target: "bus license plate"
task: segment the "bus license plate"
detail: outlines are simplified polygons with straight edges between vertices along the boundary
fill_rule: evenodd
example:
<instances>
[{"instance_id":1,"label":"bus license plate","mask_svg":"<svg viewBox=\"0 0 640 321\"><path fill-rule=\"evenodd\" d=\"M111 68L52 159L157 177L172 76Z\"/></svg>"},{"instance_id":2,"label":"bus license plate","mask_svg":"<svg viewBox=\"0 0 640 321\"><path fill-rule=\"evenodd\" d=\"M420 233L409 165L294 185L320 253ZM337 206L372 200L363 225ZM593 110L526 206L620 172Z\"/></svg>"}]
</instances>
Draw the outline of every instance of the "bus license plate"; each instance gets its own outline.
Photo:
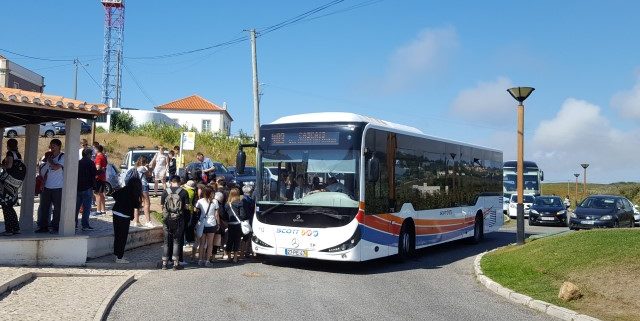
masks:
<instances>
[{"instance_id":1,"label":"bus license plate","mask_svg":"<svg viewBox=\"0 0 640 321\"><path fill-rule=\"evenodd\" d=\"M298 256L305 257L307 256L307 252L306 250L296 249L285 249L285 255L290 256Z\"/></svg>"},{"instance_id":2,"label":"bus license plate","mask_svg":"<svg viewBox=\"0 0 640 321\"><path fill-rule=\"evenodd\" d=\"M591 220L584 220L580 222L582 223L580 224L590 225L594 225L595 222Z\"/></svg>"}]
</instances>

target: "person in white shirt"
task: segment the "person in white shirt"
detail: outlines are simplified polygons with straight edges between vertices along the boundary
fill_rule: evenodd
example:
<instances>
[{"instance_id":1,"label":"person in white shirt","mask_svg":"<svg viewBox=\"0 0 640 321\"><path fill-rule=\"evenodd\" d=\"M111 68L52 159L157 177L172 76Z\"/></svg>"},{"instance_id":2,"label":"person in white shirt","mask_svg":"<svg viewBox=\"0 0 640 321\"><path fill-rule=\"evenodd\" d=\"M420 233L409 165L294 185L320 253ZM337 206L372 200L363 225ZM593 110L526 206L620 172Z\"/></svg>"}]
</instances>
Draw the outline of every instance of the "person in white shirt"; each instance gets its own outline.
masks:
<instances>
[{"instance_id":1,"label":"person in white shirt","mask_svg":"<svg viewBox=\"0 0 640 321\"><path fill-rule=\"evenodd\" d=\"M210 259L212 256L214 245L214 236L219 227L218 222L220 222L219 211L219 204L214 198L214 191L211 187L206 186L203 192L203 197L197 201L196 208L200 213L200 217L196 227L197 232L199 239L199 259L198 264L209 267L211 264Z\"/></svg>"},{"instance_id":2,"label":"person in white shirt","mask_svg":"<svg viewBox=\"0 0 640 321\"><path fill-rule=\"evenodd\" d=\"M166 179L168 171L169 160L167 156L164 152L165 150L163 146L159 146L159 150L154 156L150 163L153 169L154 191L155 197L159 196L158 181L162 182L161 183L163 188L166 188Z\"/></svg>"},{"instance_id":3,"label":"person in white shirt","mask_svg":"<svg viewBox=\"0 0 640 321\"><path fill-rule=\"evenodd\" d=\"M344 184L340 183L335 177L329 177L327 180L327 186L325 187L325 191L332 192L338 192L348 194L348 192Z\"/></svg>"},{"instance_id":4,"label":"person in white shirt","mask_svg":"<svg viewBox=\"0 0 640 321\"><path fill-rule=\"evenodd\" d=\"M62 142L58 139L53 139L50 143L50 151L46 153L43 159L43 163L39 169L39 173L44 179L44 189L40 195L40 202L38 210L38 229L34 232L39 233L44 233L49 232L49 227L52 234L58 233L60 220L62 193L62 189L64 181L64 153L61 152ZM50 209L53 204L53 217L51 221L51 226L49 226L49 217Z\"/></svg>"}]
</instances>

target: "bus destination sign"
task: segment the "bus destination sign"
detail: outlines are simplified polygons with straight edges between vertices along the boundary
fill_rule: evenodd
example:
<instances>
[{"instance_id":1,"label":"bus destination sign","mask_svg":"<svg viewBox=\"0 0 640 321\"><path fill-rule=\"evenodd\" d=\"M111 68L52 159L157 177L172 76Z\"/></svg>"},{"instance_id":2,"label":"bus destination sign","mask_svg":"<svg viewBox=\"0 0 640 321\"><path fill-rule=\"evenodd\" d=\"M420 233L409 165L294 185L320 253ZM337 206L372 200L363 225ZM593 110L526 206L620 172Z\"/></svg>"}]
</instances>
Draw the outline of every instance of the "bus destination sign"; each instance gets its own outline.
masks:
<instances>
[{"instance_id":1,"label":"bus destination sign","mask_svg":"<svg viewBox=\"0 0 640 321\"><path fill-rule=\"evenodd\" d=\"M276 132L271 134L271 144L275 146L310 145L339 145L339 132L313 131L306 131L304 132Z\"/></svg>"}]
</instances>

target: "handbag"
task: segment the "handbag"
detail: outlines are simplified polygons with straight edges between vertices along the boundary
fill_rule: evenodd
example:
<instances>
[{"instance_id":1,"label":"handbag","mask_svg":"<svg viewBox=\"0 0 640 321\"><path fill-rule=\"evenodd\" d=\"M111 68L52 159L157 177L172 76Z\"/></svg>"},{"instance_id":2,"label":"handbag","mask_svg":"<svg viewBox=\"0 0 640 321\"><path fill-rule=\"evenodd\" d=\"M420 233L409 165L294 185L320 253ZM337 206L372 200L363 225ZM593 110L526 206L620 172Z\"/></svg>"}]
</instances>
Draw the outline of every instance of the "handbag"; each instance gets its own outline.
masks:
<instances>
[{"instance_id":1,"label":"handbag","mask_svg":"<svg viewBox=\"0 0 640 321\"><path fill-rule=\"evenodd\" d=\"M205 225L202 220L199 220L196 226L196 235L198 238L202 237ZM201 213L201 215L203 215L206 217L209 211L211 204L210 202L205 213Z\"/></svg>"},{"instance_id":2,"label":"handbag","mask_svg":"<svg viewBox=\"0 0 640 321\"><path fill-rule=\"evenodd\" d=\"M36 176L35 183L35 195L38 195L44 191L45 183L47 178L48 172L48 170L47 170L44 175L39 174Z\"/></svg>"},{"instance_id":3,"label":"handbag","mask_svg":"<svg viewBox=\"0 0 640 321\"><path fill-rule=\"evenodd\" d=\"M240 224L243 235L246 235L252 232L252 228L248 220L240 220L233 209L233 206L229 206L236 220L240 222Z\"/></svg>"}]
</instances>

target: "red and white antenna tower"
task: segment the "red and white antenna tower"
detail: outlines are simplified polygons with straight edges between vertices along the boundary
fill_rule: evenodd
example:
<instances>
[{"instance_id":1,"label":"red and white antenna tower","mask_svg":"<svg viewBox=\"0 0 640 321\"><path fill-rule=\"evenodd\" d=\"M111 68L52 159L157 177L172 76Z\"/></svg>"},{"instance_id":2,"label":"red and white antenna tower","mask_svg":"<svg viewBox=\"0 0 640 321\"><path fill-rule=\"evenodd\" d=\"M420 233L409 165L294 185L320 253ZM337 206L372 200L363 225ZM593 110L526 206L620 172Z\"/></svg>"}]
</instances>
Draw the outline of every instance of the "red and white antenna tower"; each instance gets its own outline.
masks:
<instances>
[{"instance_id":1,"label":"red and white antenna tower","mask_svg":"<svg viewBox=\"0 0 640 321\"><path fill-rule=\"evenodd\" d=\"M102 102L111 107L120 107L121 91L121 84L122 80L121 76L123 57L124 26L125 18L125 9L124 0L100 0L105 10L104 48L102 82Z\"/></svg>"}]
</instances>

